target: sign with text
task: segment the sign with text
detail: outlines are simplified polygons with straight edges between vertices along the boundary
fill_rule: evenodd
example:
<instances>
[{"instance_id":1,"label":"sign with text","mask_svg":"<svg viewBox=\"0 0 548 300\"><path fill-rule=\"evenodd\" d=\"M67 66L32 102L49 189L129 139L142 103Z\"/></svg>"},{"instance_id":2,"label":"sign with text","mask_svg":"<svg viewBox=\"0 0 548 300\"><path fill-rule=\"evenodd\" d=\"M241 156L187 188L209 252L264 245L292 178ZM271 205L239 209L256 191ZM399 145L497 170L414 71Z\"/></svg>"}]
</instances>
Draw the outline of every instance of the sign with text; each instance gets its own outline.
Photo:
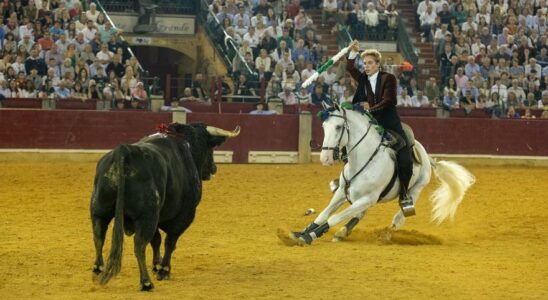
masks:
<instances>
[{"instance_id":1,"label":"sign with text","mask_svg":"<svg viewBox=\"0 0 548 300\"><path fill-rule=\"evenodd\" d=\"M155 19L157 26L157 30L155 33L168 34L195 35L195 16L183 16L163 15L156 15ZM121 29L125 32L133 32L133 28L138 24L138 17L136 14L120 13L115 13L113 12L108 14L115 25L117 29Z\"/></svg>"}]
</instances>

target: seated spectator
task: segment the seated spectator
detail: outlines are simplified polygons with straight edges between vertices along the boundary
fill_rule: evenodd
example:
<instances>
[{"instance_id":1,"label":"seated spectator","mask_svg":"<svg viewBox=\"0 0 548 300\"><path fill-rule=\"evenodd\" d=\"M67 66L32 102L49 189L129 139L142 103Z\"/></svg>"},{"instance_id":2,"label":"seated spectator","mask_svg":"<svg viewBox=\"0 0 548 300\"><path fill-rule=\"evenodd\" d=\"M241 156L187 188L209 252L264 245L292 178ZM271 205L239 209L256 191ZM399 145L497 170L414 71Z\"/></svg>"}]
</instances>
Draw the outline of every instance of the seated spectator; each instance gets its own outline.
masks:
<instances>
[{"instance_id":1,"label":"seated spectator","mask_svg":"<svg viewBox=\"0 0 548 300\"><path fill-rule=\"evenodd\" d=\"M336 18L336 16L338 8L337 1L333 0L323 0L322 11L321 17L322 23L322 27L326 27L326 22L331 18Z\"/></svg>"},{"instance_id":2,"label":"seated spectator","mask_svg":"<svg viewBox=\"0 0 548 300\"><path fill-rule=\"evenodd\" d=\"M331 99L336 99L338 100L344 97L344 93L346 90L345 77L341 77L336 83L332 85L331 90L331 95L332 95Z\"/></svg>"},{"instance_id":3,"label":"seated spectator","mask_svg":"<svg viewBox=\"0 0 548 300\"><path fill-rule=\"evenodd\" d=\"M241 73L238 79L235 83L235 91L234 95L241 96L257 96L254 86L247 80L247 76Z\"/></svg>"},{"instance_id":4,"label":"seated spectator","mask_svg":"<svg viewBox=\"0 0 548 300\"><path fill-rule=\"evenodd\" d=\"M431 42L432 40L431 31L437 15L436 14L433 10L432 5L428 5L425 12L421 14L419 18L420 22L421 30L423 31L422 36L423 36L422 41L424 41ZM365 14L366 14L367 17L367 11Z\"/></svg>"},{"instance_id":5,"label":"seated spectator","mask_svg":"<svg viewBox=\"0 0 548 300\"><path fill-rule=\"evenodd\" d=\"M72 63L71 59L68 58L64 60L62 65L60 71L63 76L68 72L69 73L74 77L75 75L75 71L73 65L72 67Z\"/></svg>"},{"instance_id":6,"label":"seated spectator","mask_svg":"<svg viewBox=\"0 0 548 300\"><path fill-rule=\"evenodd\" d=\"M160 110L162 111L169 112L178 111L190 113L192 112L191 110L179 105L181 104L179 102L175 97L170 103L170 105L169 106L163 105Z\"/></svg>"},{"instance_id":7,"label":"seated spectator","mask_svg":"<svg viewBox=\"0 0 548 300\"><path fill-rule=\"evenodd\" d=\"M296 95L297 103L301 105L308 105L312 104L311 93L308 91L311 89L307 88L303 88L301 87Z\"/></svg>"},{"instance_id":8,"label":"seated spectator","mask_svg":"<svg viewBox=\"0 0 548 300\"><path fill-rule=\"evenodd\" d=\"M379 24L379 14L374 5L372 1L367 4L367 9L364 13L364 21L369 31L375 30Z\"/></svg>"},{"instance_id":9,"label":"seated spectator","mask_svg":"<svg viewBox=\"0 0 548 300\"><path fill-rule=\"evenodd\" d=\"M449 111L453 109L459 108L459 100L454 91L453 90L449 90L448 93L448 95L444 96L442 104L442 106L445 110L449 110Z\"/></svg>"},{"instance_id":10,"label":"seated spectator","mask_svg":"<svg viewBox=\"0 0 548 300\"><path fill-rule=\"evenodd\" d=\"M408 94L407 89L402 89L399 96L397 96L397 102L396 106L401 107L411 107L413 106L411 98Z\"/></svg>"},{"instance_id":11,"label":"seated spectator","mask_svg":"<svg viewBox=\"0 0 548 300\"><path fill-rule=\"evenodd\" d=\"M418 91L417 89L417 94L412 97L411 98L411 102L413 107L431 107L431 104L427 96L424 95L423 91L419 89Z\"/></svg>"},{"instance_id":12,"label":"seated spectator","mask_svg":"<svg viewBox=\"0 0 548 300\"><path fill-rule=\"evenodd\" d=\"M262 37L258 46L260 50L259 51L259 55L261 50L266 50L267 54L267 55L272 52L278 47L277 42L274 38L272 38L269 32L265 31L262 36Z\"/></svg>"},{"instance_id":13,"label":"seated spectator","mask_svg":"<svg viewBox=\"0 0 548 300\"><path fill-rule=\"evenodd\" d=\"M35 68L38 70L38 75L42 76L46 75L47 71L46 63L45 63L44 59L39 56L39 51L35 46L30 52L31 55L25 60L25 64L26 74L30 73L30 69Z\"/></svg>"},{"instance_id":14,"label":"seated spectator","mask_svg":"<svg viewBox=\"0 0 548 300\"><path fill-rule=\"evenodd\" d=\"M8 84L9 83L5 80L3 79L1 80L0 81L0 98L5 99L10 97L10 90Z\"/></svg>"},{"instance_id":15,"label":"seated spectator","mask_svg":"<svg viewBox=\"0 0 548 300\"><path fill-rule=\"evenodd\" d=\"M103 68L107 68L114 56L114 53L110 52L106 44L102 44L101 46L101 50L96 54L96 58L103 67Z\"/></svg>"},{"instance_id":16,"label":"seated spectator","mask_svg":"<svg viewBox=\"0 0 548 300\"><path fill-rule=\"evenodd\" d=\"M311 96L311 101L313 105L321 106L322 104L322 102L326 102L330 99L329 98L327 94L324 90L322 86L317 84L314 89L314 93Z\"/></svg>"},{"instance_id":17,"label":"seated spectator","mask_svg":"<svg viewBox=\"0 0 548 300\"><path fill-rule=\"evenodd\" d=\"M354 95L353 94L351 90L347 88L348 89L345 89L343 96L339 99L339 103L341 103L341 104L345 102L350 103L352 103Z\"/></svg>"},{"instance_id":18,"label":"seated spectator","mask_svg":"<svg viewBox=\"0 0 548 300\"><path fill-rule=\"evenodd\" d=\"M77 82L76 81L72 88L71 95L70 93L70 98L80 99L80 100L84 101L88 99L88 95L87 94L83 89L81 83Z\"/></svg>"},{"instance_id":19,"label":"seated spectator","mask_svg":"<svg viewBox=\"0 0 548 300\"><path fill-rule=\"evenodd\" d=\"M136 77L134 75L134 71L132 67L128 66L125 69L125 73L122 77L120 81L121 88L123 89L126 87L130 90L134 88L136 85L138 81Z\"/></svg>"},{"instance_id":20,"label":"seated spectator","mask_svg":"<svg viewBox=\"0 0 548 300\"><path fill-rule=\"evenodd\" d=\"M255 109L250 112L250 114L255 115L273 115L277 114L276 111L270 110L269 111L268 104L267 104L263 102L260 102L255 104Z\"/></svg>"},{"instance_id":21,"label":"seated spectator","mask_svg":"<svg viewBox=\"0 0 548 300\"><path fill-rule=\"evenodd\" d=\"M96 10L96 4L92 2L89 6L89 10L85 12L86 18L94 23L96 22L99 16L100 12Z\"/></svg>"},{"instance_id":22,"label":"seated spectator","mask_svg":"<svg viewBox=\"0 0 548 300\"><path fill-rule=\"evenodd\" d=\"M59 99L63 99L70 98L71 94L71 90L66 87L66 83L65 80L61 80L59 83L59 84L55 89L55 97Z\"/></svg>"},{"instance_id":23,"label":"seated spectator","mask_svg":"<svg viewBox=\"0 0 548 300\"><path fill-rule=\"evenodd\" d=\"M133 90L132 89L131 96L132 98L142 102L145 102L149 100L147 92L144 88L144 86L143 82L138 82Z\"/></svg>"},{"instance_id":24,"label":"seated spectator","mask_svg":"<svg viewBox=\"0 0 548 300\"><path fill-rule=\"evenodd\" d=\"M295 90L297 85L300 81L300 76L298 72L296 71L293 63L289 64L288 64L287 68L282 74L282 83L281 81L282 86L291 88L291 90Z\"/></svg>"},{"instance_id":25,"label":"seated spectator","mask_svg":"<svg viewBox=\"0 0 548 300\"><path fill-rule=\"evenodd\" d=\"M293 88L289 86L284 86L284 91L278 94L278 98L286 105L291 105L298 104L297 101L297 99L294 93L292 92Z\"/></svg>"},{"instance_id":26,"label":"seated spectator","mask_svg":"<svg viewBox=\"0 0 548 300\"><path fill-rule=\"evenodd\" d=\"M508 109L506 116L507 118L516 119L520 119L521 117L519 113L517 112L516 111L514 106L509 106Z\"/></svg>"},{"instance_id":27,"label":"seated spectator","mask_svg":"<svg viewBox=\"0 0 548 300\"><path fill-rule=\"evenodd\" d=\"M91 79L93 80L89 80L87 87L85 90L87 90L87 99L93 99L100 100L106 98L107 98L112 101L113 95L113 94L109 87L109 89L106 93L102 92L100 88L97 84L95 80ZM108 94L108 97L105 97L105 94Z\"/></svg>"},{"instance_id":28,"label":"seated spectator","mask_svg":"<svg viewBox=\"0 0 548 300\"><path fill-rule=\"evenodd\" d=\"M472 94L471 90L466 90L463 97L461 97L460 102L461 107L465 109L465 113L468 114L476 107L476 101Z\"/></svg>"},{"instance_id":29,"label":"seated spectator","mask_svg":"<svg viewBox=\"0 0 548 300\"><path fill-rule=\"evenodd\" d=\"M43 99L44 98L54 98L55 96L55 88L53 84L53 81L49 79L46 79L44 85L40 88L40 92L38 93L38 97Z\"/></svg>"},{"instance_id":30,"label":"seated spectator","mask_svg":"<svg viewBox=\"0 0 548 300\"><path fill-rule=\"evenodd\" d=\"M44 34L44 36L37 41L37 44L39 44L42 50L46 51L51 49L51 48L55 42L52 38L51 35L52 34L48 31L47 30Z\"/></svg>"},{"instance_id":31,"label":"seated spectator","mask_svg":"<svg viewBox=\"0 0 548 300\"><path fill-rule=\"evenodd\" d=\"M188 87L183 90L183 96L178 100L181 101L199 101L199 98L197 98L192 95L192 89Z\"/></svg>"},{"instance_id":32,"label":"seated spectator","mask_svg":"<svg viewBox=\"0 0 548 300\"><path fill-rule=\"evenodd\" d=\"M192 84L192 95L197 98L201 101L209 101L209 98L203 88L204 82L203 76L200 72L195 75L195 79Z\"/></svg>"},{"instance_id":33,"label":"seated spectator","mask_svg":"<svg viewBox=\"0 0 548 300\"><path fill-rule=\"evenodd\" d=\"M20 85L21 87L19 97L24 98L36 98L37 96L33 81L29 80L27 80L24 85Z\"/></svg>"},{"instance_id":34,"label":"seated spectator","mask_svg":"<svg viewBox=\"0 0 548 300\"><path fill-rule=\"evenodd\" d=\"M103 63L105 62L97 59L92 66L98 64L96 65L101 65L104 70L105 70L107 74L110 74L112 70L114 72L116 77L120 78L124 75L125 69L122 63L121 62L122 57L118 54L114 54L116 55L113 55L112 59L105 68ZM93 67L90 67L91 75L95 76L93 72Z\"/></svg>"},{"instance_id":35,"label":"seated spectator","mask_svg":"<svg viewBox=\"0 0 548 300\"><path fill-rule=\"evenodd\" d=\"M39 88L41 87L43 82L42 77L38 75L38 71L36 68L32 68L30 74L25 78L33 82L33 86L38 89Z\"/></svg>"}]
</instances>

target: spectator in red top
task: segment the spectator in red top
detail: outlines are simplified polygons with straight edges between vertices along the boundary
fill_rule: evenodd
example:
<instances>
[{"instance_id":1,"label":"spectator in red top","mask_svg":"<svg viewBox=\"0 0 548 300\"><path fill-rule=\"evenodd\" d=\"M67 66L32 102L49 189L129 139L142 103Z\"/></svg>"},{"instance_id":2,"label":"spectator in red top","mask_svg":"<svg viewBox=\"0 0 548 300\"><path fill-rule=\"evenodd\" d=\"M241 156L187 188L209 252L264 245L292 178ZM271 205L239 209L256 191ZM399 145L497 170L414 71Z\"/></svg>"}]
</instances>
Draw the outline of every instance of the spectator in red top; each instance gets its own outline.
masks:
<instances>
[{"instance_id":1,"label":"spectator in red top","mask_svg":"<svg viewBox=\"0 0 548 300\"><path fill-rule=\"evenodd\" d=\"M77 16L81 16L80 15L82 12L81 6L80 2L76 1L75 3L74 1L73 7L69 12L71 19Z\"/></svg>"},{"instance_id":2,"label":"spectator in red top","mask_svg":"<svg viewBox=\"0 0 548 300\"><path fill-rule=\"evenodd\" d=\"M291 4L288 5L287 12L287 17L292 19L297 16L301 8L300 1L301 0L292 0Z\"/></svg>"},{"instance_id":3,"label":"spectator in red top","mask_svg":"<svg viewBox=\"0 0 548 300\"><path fill-rule=\"evenodd\" d=\"M54 44L54 40L51 37L51 35L49 31L45 31L47 32L44 32L44 36L38 40L38 44L40 45L42 50L46 51L51 49L53 44Z\"/></svg>"}]
</instances>

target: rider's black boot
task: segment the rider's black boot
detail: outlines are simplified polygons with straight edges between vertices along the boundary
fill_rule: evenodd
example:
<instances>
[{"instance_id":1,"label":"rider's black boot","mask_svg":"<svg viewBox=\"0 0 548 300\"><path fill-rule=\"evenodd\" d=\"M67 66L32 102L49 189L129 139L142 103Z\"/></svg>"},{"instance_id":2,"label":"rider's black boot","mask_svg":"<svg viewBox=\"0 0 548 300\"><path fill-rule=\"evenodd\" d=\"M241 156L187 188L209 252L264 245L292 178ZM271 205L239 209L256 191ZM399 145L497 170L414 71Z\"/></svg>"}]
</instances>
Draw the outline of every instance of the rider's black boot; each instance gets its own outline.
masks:
<instances>
[{"instance_id":1,"label":"rider's black boot","mask_svg":"<svg viewBox=\"0 0 548 300\"><path fill-rule=\"evenodd\" d=\"M407 217L412 216L416 214L414 205L413 200L407 193L407 189L402 187L401 189L400 187L400 194L399 203L404 216Z\"/></svg>"}]
</instances>

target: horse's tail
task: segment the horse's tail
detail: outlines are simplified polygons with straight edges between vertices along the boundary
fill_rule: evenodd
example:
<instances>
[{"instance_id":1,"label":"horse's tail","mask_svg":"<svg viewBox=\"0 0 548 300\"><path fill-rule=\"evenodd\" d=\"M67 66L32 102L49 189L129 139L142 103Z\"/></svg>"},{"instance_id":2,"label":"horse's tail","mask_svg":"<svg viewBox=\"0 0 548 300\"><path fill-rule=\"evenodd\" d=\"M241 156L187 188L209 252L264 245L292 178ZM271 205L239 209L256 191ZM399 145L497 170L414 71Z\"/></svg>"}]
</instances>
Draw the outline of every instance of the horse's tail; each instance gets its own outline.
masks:
<instances>
[{"instance_id":1,"label":"horse's tail","mask_svg":"<svg viewBox=\"0 0 548 300\"><path fill-rule=\"evenodd\" d=\"M127 155L128 149L126 145L121 145L114 153L114 161L113 168L117 169L118 181L117 199L116 200L114 222L112 234L112 240L110 252L106 266L105 271L100 274L99 280L100 284L104 285L111 279L119 273L121 269L121 264L123 248L124 232L124 205L125 183L125 159Z\"/></svg>"},{"instance_id":2,"label":"horse's tail","mask_svg":"<svg viewBox=\"0 0 548 300\"><path fill-rule=\"evenodd\" d=\"M433 192L430 198L433 204L432 215L432 220L436 221L439 224L445 220L448 216L452 220L456 212L457 208L461 202L466 192L475 181L475 177L466 169L457 163L449 161L436 161L430 157L430 163L436 176L441 182L440 186Z\"/></svg>"}]
</instances>

